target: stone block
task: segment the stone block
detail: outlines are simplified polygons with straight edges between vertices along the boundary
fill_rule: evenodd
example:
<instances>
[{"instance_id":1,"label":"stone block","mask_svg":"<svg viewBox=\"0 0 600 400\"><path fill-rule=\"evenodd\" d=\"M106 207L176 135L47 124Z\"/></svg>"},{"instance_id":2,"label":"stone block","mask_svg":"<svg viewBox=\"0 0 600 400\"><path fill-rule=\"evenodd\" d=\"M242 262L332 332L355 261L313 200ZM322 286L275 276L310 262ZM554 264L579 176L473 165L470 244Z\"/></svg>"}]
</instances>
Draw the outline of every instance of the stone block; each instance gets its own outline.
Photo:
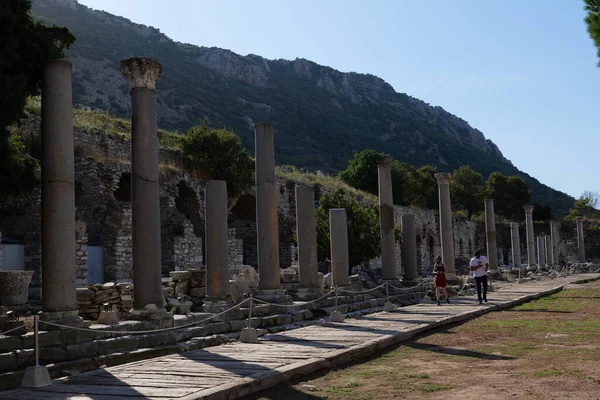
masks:
<instances>
[{"instance_id":1,"label":"stone block","mask_svg":"<svg viewBox=\"0 0 600 400\"><path fill-rule=\"evenodd\" d=\"M24 349L20 350L16 350L15 352L17 359L17 365L20 369L20 367L25 367L33 365L34 361L34 350L32 349Z\"/></svg>"},{"instance_id":2,"label":"stone block","mask_svg":"<svg viewBox=\"0 0 600 400\"><path fill-rule=\"evenodd\" d=\"M58 330L52 331L39 331L38 335L40 348L41 347L53 346L62 344L64 340L63 338L62 331ZM29 332L22 337L23 341L23 348L34 348L34 332Z\"/></svg>"},{"instance_id":3,"label":"stone block","mask_svg":"<svg viewBox=\"0 0 600 400\"><path fill-rule=\"evenodd\" d=\"M219 322L215 323L211 323L206 326L206 333L207 335L211 335L221 333L225 333L231 331L231 327L229 323L230 322Z\"/></svg>"},{"instance_id":4,"label":"stone block","mask_svg":"<svg viewBox=\"0 0 600 400\"><path fill-rule=\"evenodd\" d=\"M40 359L44 364L51 363L55 363L67 360L67 351L60 347L42 347L39 351L39 355Z\"/></svg>"},{"instance_id":5,"label":"stone block","mask_svg":"<svg viewBox=\"0 0 600 400\"><path fill-rule=\"evenodd\" d=\"M199 288L192 288L189 290L189 294L191 297L195 297L202 298L206 297L206 288L202 287L197 287Z\"/></svg>"},{"instance_id":6,"label":"stone block","mask_svg":"<svg viewBox=\"0 0 600 400\"><path fill-rule=\"evenodd\" d=\"M17 358L16 353L12 352L7 352L9 353L0 353L0 371L5 372L3 371L8 371L13 370L17 368Z\"/></svg>"},{"instance_id":7,"label":"stone block","mask_svg":"<svg viewBox=\"0 0 600 400\"><path fill-rule=\"evenodd\" d=\"M130 350L134 349L138 347L138 341L136 337L130 336L121 336L123 337L112 338L103 340L98 342L100 354L109 354L124 351Z\"/></svg>"},{"instance_id":8,"label":"stone block","mask_svg":"<svg viewBox=\"0 0 600 400\"><path fill-rule=\"evenodd\" d=\"M234 332L240 331L244 328L248 326L248 321L246 320L232 320L234 321L229 321L231 327L231 331Z\"/></svg>"},{"instance_id":9,"label":"stone block","mask_svg":"<svg viewBox=\"0 0 600 400\"><path fill-rule=\"evenodd\" d=\"M7 336L5 337L0 337L0 352L6 352L15 350L23 348L22 347L22 342L20 337Z\"/></svg>"},{"instance_id":10,"label":"stone block","mask_svg":"<svg viewBox=\"0 0 600 400\"><path fill-rule=\"evenodd\" d=\"M178 281L189 280L191 277L191 272L189 271L171 271L169 274L173 281L177 282Z\"/></svg>"},{"instance_id":11,"label":"stone block","mask_svg":"<svg viewBox=\"0 0 600 400\"><path fill-rule=\"evenodd\" d=\"M184 281L180 281L176 282L175 291L175 295L179 295L183 294L187 295L189 291L189 280L182 280Z\"/></svg>"}]
</instances>

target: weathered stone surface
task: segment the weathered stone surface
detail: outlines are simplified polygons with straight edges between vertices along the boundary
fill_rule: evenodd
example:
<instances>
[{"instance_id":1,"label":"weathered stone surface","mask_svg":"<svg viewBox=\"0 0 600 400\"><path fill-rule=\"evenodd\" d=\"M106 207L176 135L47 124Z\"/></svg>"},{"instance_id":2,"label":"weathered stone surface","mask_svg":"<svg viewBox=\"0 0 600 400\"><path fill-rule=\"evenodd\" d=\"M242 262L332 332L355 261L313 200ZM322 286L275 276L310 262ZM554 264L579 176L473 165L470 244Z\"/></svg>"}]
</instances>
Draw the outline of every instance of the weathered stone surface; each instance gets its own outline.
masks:
<instances>
[{"instance_id":1,"label":"weathered stone surface","mask_svg":"<svg viewBox=\"0 0 600 400\"><path fill-rule=\"evenodd\" d=\"M0 353L0 371L7 371L12 370L17 368L17 358L16 353L12 352L8 352L10 353Z\"/></svg>"},{"instance_id":2,"label":"weathered stone surface","mask_svg":"<svg viewBox=\"0 0 600 400\"><path fill-rule=\"evenodd\" d=\"M54 363L63 361L67 359L67 351L60 347L41 347L40 350L40 360L50 363Z\"/></svg>"},{"instance_id":3,"label":"weathered stone surface","mask_svg":"<svg viewBox=\"0 0 600 400\"><path fill-rule=\"evenodd\" d=\"M130 336L123 336L121 337L106 339L100 342L97 342L99 347L99 354L107 354L134 349L138 347L138 341L136 337Z\"/></svg>"},{"instance_id":4,"label":"weathered stone surface","mask_svg":"<svg viewBox=\"0 0 600 400\"><path fill-rule=\"evenodd\" d=\"M12 306L24 304L27 302L28 294L28 287L33 275L33 271L0 271L0 305L8 306Z\"/></svg>"}]
</instances>

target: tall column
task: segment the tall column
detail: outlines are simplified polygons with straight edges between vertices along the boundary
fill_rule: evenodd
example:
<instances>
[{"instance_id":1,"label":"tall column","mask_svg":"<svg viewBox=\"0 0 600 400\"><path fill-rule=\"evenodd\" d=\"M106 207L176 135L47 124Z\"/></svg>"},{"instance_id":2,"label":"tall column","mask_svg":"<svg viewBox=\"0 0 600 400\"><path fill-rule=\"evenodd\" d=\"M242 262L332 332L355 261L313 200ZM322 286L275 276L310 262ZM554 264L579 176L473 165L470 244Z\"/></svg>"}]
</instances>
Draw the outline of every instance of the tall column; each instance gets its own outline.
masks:
<instances>
[{"instance_id":1,"label":"tall column","mask_svg":"<svg viewBox=\"0 0 600 400\"><path fill-rule=\"evenodd\" d=\"M553 252L552 249L552 240L551 236L546 235L548 236L545 236L545 256L546 264L547 266L551 266L555 265Z\"/></svg>"},{"instance_id":2,"label":"tall column","mask_svg":"<svg viewBox=\"0 0 600 400\"><path fill-rule=\"evenodd\" d=\"M545 240L543 236L538 236L537 238L538 258L538 266L543 266L546 264L545 255Z\"/></svg>"},{"instance_id":3,"label":"tall column","mask_svg":"<svg viewBox=\"0 0 600 400\"><path fill-rule=\"evenodd\" d=\"M268 123L254 124L255 136L256 166L256 200L258 257L259 290L276 290L280 288L280 275L277 203L275 173L273 125Z\"/></svg>"},{"instance_id":4,"label":"tall column","mask_svg":"<svg viewBox=\"0 0 600 400\"><path fill-rule=\"evenodd\" d=\"M527 244L528 264L529 268L535 264L535 246L534 229L532 213L534 208L533 205L525 205L524 208L526 216L526 234Z\"/></svg>"},{"instance_id":5,"label":"tall column","mask_svg":"<svg viewBox=\"0 0 600 400\"><path fill-rule=\"evenodd\" d=\"M517 268L521 268L521 254L520 247L519 228L519 224L516 222L510 222L511 240L512 249L513 263L513 267Z\"/></svg>"},{"instance_id":6,"label":"tall column","mask_svg":"<svg viewBox=\"0 0 600 400\"><path fill-rule=\"evenodd\" d=\"M349 285L349 256L346 209L329 209L330 225L330 234L331 268L333 285L338 286L345 286Z\"/></svg>"},{"instance_id":7,"label":"tall column","mask_svg":"<svg viewBox=\"0 0 600 400\"><path fill-rule=\"evenodd\" d=\"M586 261L585 253L584 232L584 225L583 227L584 217L582 216L576 216L577 230L578 247L579 253L579 262L581 263L585 263Z\"/></svg>"},{"instance_id":8,"label":"tall column","mask_svg":"<svg viewBox=\"0 0 600 400\"><path fill-rule=\"evenodd\" d=\"M485 220L486 234L487 256L490 268L490 270L498 270L497 239L494 206L493 199L485 199L484 206L485 204Z\"/></svg>"},{"instance_id":9,"label":"tall column","mask_svg":"<svg viewBox=\"0 0 600 400\"><path fill-rule=\"evenodd\" d=\"M226 299L229 295L229 259L228 236L228 226L227 189L226 182L221 180L212 180L207 183L205 191L205 241L206 263L206 295L207 299Z\"/></svg>"},{"instance_id":10,"label":"tall column","mask_svg":"<svg viewBox=\"0 0 600 400\"><path fill-rule=\"evenodd\" d=\"M449 187L449 183L446 173L436 173L435 176L438 182L440 217L440 233L442 245L442 259L447 268L447 278L451 283L456 281L454 250L452 220L452 214Z\"/></svg>"},{"instance_id":11,"label":"tall column","mask_svg":"<svg viewBox=\"0 0 600 400\"><path fill-rule=\"evenodd\" d=\"M392 186L390 167L383 165L378 165L379 205L381 240L382 276L384 280L396 280L396 258L395 245L394 216Z\"/></svg>"},{"instance_id":12,"label":"tall column","mask_svg":"<svg viewBox=\"0 0 600 400\"><path fill-rule=\"evenodd\" d=\"M132 252L134 279L134 308L139 310L150 304L154 304L161 309L163 302L161 268L161 239L159 185L158 143L155 81L163 72L160 62L150 58L135 57L121 61L121 73L129 79L132 102L131 173L132 225Z\"/></svg>"},{"instance_id":13,"label":"tall column","mask_svg":"<svg viewBox=\"0 0 600 400\"><path fill-rule=\"evenodd\" d=\"M75 219L74 168L73 116L71 72L72 66L70 62L61 59L50 61L43 67L42 94L41 140L42 150L42 199L42 313L41 318L48 321L75 322L79 321L76 303L76 256Z\"/></svg>"},{"instance_id":14,"label":"tall column","mask_svg":"<svg viewBox=\"0 0 600 400\"><path fill-rule=\"evenodd\" d=\"M559 263L558 250L559 235L558 234L558 226L556 222L552 221L550 223L551 238L553 261L553 265L557 265Z\"/></svg>"},{"instance_id":15,"label":"tall column","mask_svg":"<svg viewBox=\"0 0 600 400\"><path fill-rule=\"evenodd\" d=\"M317 247L316 222L314 196L314 187L302 184L298 184L295 189L296 201L296 213L297 235L300 290L305 298L308 294L307 291L319 292L321 290L318 272Z\"/></svg>"},{"instance_id":16,"label":"tall column","mask_svg":"<svg viewBox=\"0 0 600 400\"><path fill-rule=\"evenodd\" d=\"M414 214L404 214L401 216L402 242L402 254L403 280L404 283L409 283L416 282L418 277L417 263L416 242L415 219Z\"/></svg>"}]
</instances>

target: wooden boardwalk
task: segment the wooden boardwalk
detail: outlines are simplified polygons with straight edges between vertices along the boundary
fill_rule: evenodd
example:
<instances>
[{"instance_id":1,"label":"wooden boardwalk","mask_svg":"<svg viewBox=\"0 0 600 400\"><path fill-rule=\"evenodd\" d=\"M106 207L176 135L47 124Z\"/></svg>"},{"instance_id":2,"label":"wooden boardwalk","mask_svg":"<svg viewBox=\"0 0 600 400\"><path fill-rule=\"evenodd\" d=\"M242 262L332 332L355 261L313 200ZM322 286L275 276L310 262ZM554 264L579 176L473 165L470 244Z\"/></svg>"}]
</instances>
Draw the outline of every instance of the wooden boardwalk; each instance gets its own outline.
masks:
<instances>
[{"instance_id":1,"label":"wooden boardwalk","mask_svg":"<svg viewBox=\"0 0 600 400\"><path fill-rule=\"evenodd\" d=\"M557 291L565 284L582 281L600 279L600 274L580 274L571 277L528 283L506 285L489 294L489 303L480 307L474 297L453 298L451 305L422 304L400 308L393 312L380 312L334 324L314 325L281 333L262 336L259 344L244 344L238 342L121 365L55 380L52 386L38 389L17 389L0 392L0 399L84 399L105 400L149 398L154 399L235 399L253 392L266 389L296 377L308 374L320 369L334 367L364 357L408 338L417 333L445 324L468 319L490 311L508 307L539 296Z\"/></svg>"}]
</instances>

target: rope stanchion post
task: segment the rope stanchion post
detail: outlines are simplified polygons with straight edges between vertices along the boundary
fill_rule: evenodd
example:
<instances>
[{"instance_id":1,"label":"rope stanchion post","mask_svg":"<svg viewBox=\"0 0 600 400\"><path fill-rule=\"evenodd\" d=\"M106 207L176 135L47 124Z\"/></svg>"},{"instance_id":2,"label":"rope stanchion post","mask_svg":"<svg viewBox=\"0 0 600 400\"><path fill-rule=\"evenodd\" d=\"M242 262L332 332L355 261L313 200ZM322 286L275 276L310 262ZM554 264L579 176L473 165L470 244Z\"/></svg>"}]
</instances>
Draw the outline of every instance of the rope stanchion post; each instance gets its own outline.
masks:
<instances>
[{"instance_id":1,"label":"rope stanchion post","mask_svg":"<svg viewBox=\"0 0 600 400\"><path fill-rule=\"evenodd\" d=\"M394 310L394 306L392 302L390 301L389 292L389 286L388 282L385 283L386 291L386 301L384 304L383 311L387 312L391 312Z\"/></svg>"},{"instance_id":2,"label":"rope stanchion post","mask_svg":"<svg viewBox=\"0 0 600 400\"><path fill-rule=\"evenodd\" d=\"M344 318L341 312L339 311L338 306L338 288L336 285L335 290L335 310L331 312L330 317L330 322L343 322Z\"/></svg>"},{"instance_id":3,"label":"rope stanchion post","mask_svg":"<svg viewBox=\"0 0 600 400\"><path fill-rule=\"evenodd\" d=\"M24 375L21 383L21 387L30 388L36 388L48 386L52 384L47 367L39 365L39 332L38 328L39 316L35 314L34 319L34 327L35 365L27 368Z\"/></svg>"},{"instance_id":4,"label":"rope stanchion post","mask_svg":"<svg viewBox=\"0 0 600 400\"><path fill-rule=\"evenodd\" d=\"M252 328L251 323L252 317L252 313L253 297L251 293L249 295L248 318L248 326L242 330L240 337L240 342L245 343L258 343L258 334L255 328Z\"/></svg>"}]
</instances>

